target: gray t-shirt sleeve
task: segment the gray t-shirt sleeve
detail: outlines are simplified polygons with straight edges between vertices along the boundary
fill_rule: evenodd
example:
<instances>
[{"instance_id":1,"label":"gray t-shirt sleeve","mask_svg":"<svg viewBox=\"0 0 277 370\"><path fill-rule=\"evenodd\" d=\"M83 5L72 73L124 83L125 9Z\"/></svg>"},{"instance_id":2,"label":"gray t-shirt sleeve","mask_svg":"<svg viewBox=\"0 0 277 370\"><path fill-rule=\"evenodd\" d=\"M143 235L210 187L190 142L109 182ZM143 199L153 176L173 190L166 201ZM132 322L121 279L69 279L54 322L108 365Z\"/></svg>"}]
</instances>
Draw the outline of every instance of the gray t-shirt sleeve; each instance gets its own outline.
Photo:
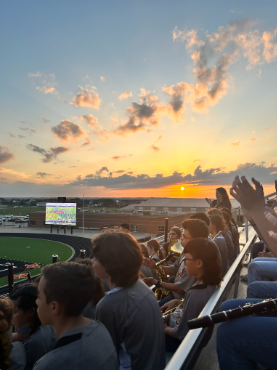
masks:
<instances>
[{"instance_id":1,"label":"gray t-shirt sleeve","mask_svg":"<svg viewBox=\"0 0 277 370\"><path fill-rule=\"evenodd\" d=\"M182 253L179 258L174 262L174 264L170 266L171 268L174 273L175 274L176 274L179 268L182 258L184 257Z\"/></svg>"},{"instance_id":2,"label":"gray t-shirt sleeve","mask_svg":"<svg viewBox=\"0 0 277 370\"><path fill-rule=\"evenodd\" d=\"M173 294L176 299L180 299L184 297L187 290L192 287L192 286L195 282L196 279L195 276L191 276L187 275L186 271L184 271L183 274L179 280L180 281L173 283L179 286L184 292L183 294L178 294L180 293L173 292Z\"/></svg>"},{"instance_id":3,"label":"gray t-shirt sleeve","mask_svg":"<svg viewBox=\"0 0 277 370\"><path fill-rule=\"evenodd\" d=\"M175 326L173 330L178 338L182 341L190 329L187 324L187 321L198 317L201 312L210 298L217 286L209 286L205 289L193 289L188 292L184 304L184 308L181 320L178 326Z\"/></svg>"}]
</instances>

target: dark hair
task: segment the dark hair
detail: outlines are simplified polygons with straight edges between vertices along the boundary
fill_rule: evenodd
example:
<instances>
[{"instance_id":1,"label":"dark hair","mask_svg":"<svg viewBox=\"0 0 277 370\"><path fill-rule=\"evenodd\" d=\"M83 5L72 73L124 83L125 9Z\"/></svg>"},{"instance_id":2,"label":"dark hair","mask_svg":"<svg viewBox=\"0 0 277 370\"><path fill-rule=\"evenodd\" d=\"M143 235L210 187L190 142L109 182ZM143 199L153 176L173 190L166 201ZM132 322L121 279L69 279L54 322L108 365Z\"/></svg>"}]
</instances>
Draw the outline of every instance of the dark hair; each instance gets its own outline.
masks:
<instances>
[{"instance_id":1,"label":"dark hair","mask_svg":"<svg viewBox=\"0 0 277 370\"><path fill-rule=\"evenodd\" d=\"M204 238L196 238L196 239L189 241L184 248L184 253L190 253L194 259L200 259L203 263L203 274L202 279L204 284L211 285L218 285L222 279L221 278L221 262L219 253L218 248L214 243Z\"/></svg>"},{"instance_id":2,"label":"dark hair","mask_svg":"<svg viewBox=\"0 0 277 370\"><path fill-rule=\"evenodd\" d=\"M222 210L220 211L223 211L227 213L231 216L230 223L230 224L234 224L234 225L237 229L237 225L236 222L233 217L232 214L232 213L228 208L224 207L220 209Z\"/></svg>"},{"instance_id":3,"label":"dark hair","mask_svg":"<svg viewBox=\"0 0 277 370\"><path fill-rule=\"evenodd\" d=\"M219 215L209 215L211 224L213 224L216 228L216 232L223 231L227 230L226 229L226 227L223 220L223 217Z\"/></svg>"},{"instance_id":4,"label":"dark hair","mask_svg":"<svg viewBox=\"0 0 277 370\"><path fill-rule=\"evenodd\" d=\"M160 244L157 239L151 239L145 244L150 247L154 249L154 250L159 256L161 260L163 257L162 253L160 249Z\"/></svg>"},{"instance_id":5,"label":"dark hair","mask_svg":"<svg viewBox=\"0 0 277 370\"><path fill-rule=\"evenodd\" d=\"M33 318L32 316L33 323L30 325L31 329L29 336L33 334L37 331L41 324L41 322L38 316L37 311L37 306L36 301L38 297L38 290L37 285L36 285L32 283L27 283L16 287L10 294L10 299L13 301L18 301L17 306L19 308L23 310L23 311L27 311L31 309L34 309Z\"/></svg>"},{"instance_id":6,"label":"dark hair","mask_svg":"<svg viewBox=\"0 0 277 370\"><path fill-rule=\"evenodd\" d=\"M141 249L141 251L144 257L149 258L149 254L147 249L144 243L140 243Z\"/></svg>"},{"instance_id":7,"label":"dark hair","mask_svg":"<svg viewBox=\"0 0 277 370\"><path fill-rule=\"evenodd\" d=\"M133 236L119 229L120 230L108 230L101 234L95 236L92 240L94 257L105 267L107 274L111 276L111 281L118 287L128 287L133 285L138 280L139 272L143 260L140 245Z\"/></svg>"},{"instance_id":8,"label":"dark hair","mask_svg":"<svg viewBox=\"0 0 277 370\"><path fill-rule=\"evenodd\" d=\"M59 262L43 267L42 269L42 273L46 281L44 291L46 298L46 302L49 303L55 301L59 302L63 307L65 315L75 317L80 315L92 298L96 288L96 278L92 270L88 265L74 262Z\"/></svg>"},{"instance_id":9,"label":"dark hair","mask_svg":"<svg viewBox=\"0 0 277 370\"><path fill-rule=\"evenodd\" d=\"M10 368L9 365L9 358L11 350L11 345L9 335L9 331L12 321L13 309L13 305L11 301L7 300L3 297L0 297L0 369L7 370Z\"/></svg>"},{"instance_id":10,"label":"dark hair","mask_svg":"<svg viewBox=\"0 0 277 370\"><path fill-rule=\"evenodd\" d=\"M202 212L200 212L192 214L189 218L192 219L199 219L205 222L207 225L208 227L210 224L210 220L206 213Z\"/></svg>"},{"instance_id":11,"label":"dark hair","mask_svg":"<svg viewBox=\"0 0 277 370\"><path fill-rule=\"evenodd\" d=\"M129 224L125 223L122 223L120 226L120 228L128 230L130 229Z\"/></svg>"},{"instance_id":12,"label":"dark hair","mask_svg":"<svg viewBox=\"0 0 277 370\"><path fill-rule=\"evenodd\" d=\"M180 239L182 233L180 228L178 226L174 226L170 228L170 232L172 230L173 231L177 234L179 239Z\"/></svg>"},{"instance_id":13,"label":"dark hair","mask_svg":"<svg viewBox=\"0 0 277 370\"><path fill-rule=\"evenodd\" d=\"M221 187L220 187L216 189L222 196L222 201L217 202L218 207L222 208L225 207L231 210L232 208L232 206L227 192L225 188Z\"/></svg>"},{"instance_id":14,"label":"dark hair","mask_svg":"<svg viewBox=\"0 0 277 370\"><path fill-rule=\"evenodd\" d=\"M95 305L104 297L105 293L103 285L101 279L100 279L95 276L94 292L93 293L91 300L94 305ZM78 264L83 264L91 268L92 270L93 275L95 275L93 267L92 260L88 258L83 259L79 258L74 262L80 263Z\"/></svg>"},{"instance_id":15,"label":"dark hair","mask_svg":"<svg viewBox=\"0 0 277 370\"><path fill-rule=\"evenodd\" d=\"M209 229L207 225L204 221L198 219L192 220L194 219L183 220L182 225L183 229L188 230L192 238L199 238L199 237L203 238L207 238L209 234Z\"/></svg>"},{"instance_id":16,"label":"dark hair","mask_svg":"<svg viewBox=\"0 0 277 370\"><path fill-rule=\"evenodd\" d=\"M208 213L207 211L208 216L214 215L218 215L220 216L222 215L221 210L214 208L209 210L208 209Z\"/></svg>"}]
</instances>

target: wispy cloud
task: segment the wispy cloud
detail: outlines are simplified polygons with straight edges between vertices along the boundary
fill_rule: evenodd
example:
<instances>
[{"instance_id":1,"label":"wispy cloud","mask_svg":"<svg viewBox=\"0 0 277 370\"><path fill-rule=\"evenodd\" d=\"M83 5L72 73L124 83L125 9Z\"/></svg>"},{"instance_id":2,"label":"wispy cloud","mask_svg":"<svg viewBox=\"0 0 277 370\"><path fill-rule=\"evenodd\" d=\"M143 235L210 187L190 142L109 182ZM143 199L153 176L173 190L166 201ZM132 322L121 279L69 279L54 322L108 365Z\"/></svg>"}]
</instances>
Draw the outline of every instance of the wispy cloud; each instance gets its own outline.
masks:
<instances>
[{"instance_id":1,"label":"wispy cloud","mask_svg":"<svg viewBox=\"0 0 277 370\"><path fill-rule=\"evenodd\" d=\"M104 76L100 76L100 80L103 82L106 80Z\"/></svg>"},{"instance_id":2,"label":"wispy cloud","mask_svg":"<svg viewBox=\"0 0 277 370\"><path fill-rule=\"evenodd\" d=\"M234 142L229 145L231 145L235 147L238 147L240 145L240 141L236 141L238 142Z\"/></svg>"},{"instance_id":3,"label":"wispy cloud","mask_svg":"<svg viewBox=\"0 0 277 370\"><path fill-rule=\"evenodd\" d=\"M128 92L125 92L121 93L118 97L119 100L129 99L128 98L133 96L131 91L129 94Z\"/></svg>"},{"instance_id":4,"label":"wispy cloud","mask_svg":"<svg viewBox=\"0 0 277 370\"><path fill-rule=\"evenodd\" d=\"M30 134L31 135L37 132L36 131L36 130L28 128L21 128L19 129Z\"/></svg>"},{"instance_id":5,"label":"wispy cloud","mask_svg":"<svg viewBox=\"0 0 277 370\"><path fill-rule=\"evenodd\" d=\"M52 147L48 150L46 150L38 146L31 144L27 144L27 149L40 154L43 156L42 162L44 163L48 163L52 161L57 158L58 155L64 153L68 151L69 149L65 147Z\"/></svg>"},{"instance_id":6,"label":"wispy cloud","mask_svg":"<svg viewBox=\"0 0 277 370\"><path fill-rule=\"evenodd\" d=\"M56 78L54 74L45 74L41 72L37 72L35 73L29 73L28 76L33 79L33 80L37 86L36 87L37 90L45 94L51 94L64 103L66 102L65 99L61 98L59 93L56 88L59 84L55 81L55 77Z\"/></svg>"},{"instance_id":7,"label":"wispy cloud","mask_svg":"<svg viewBox=\"0 0 277 370\"><path fill-rule=\"evenodd\" d=\"M255 142L257 140L254 138L250 138L250 140L251 142Z\"/></svg>"},{"instance_id":8,"label":"wispy cloud","mask_svg":"<svg viewBox=\"0 0 277 370\"><path fill-rule=\"evenodd\" d=\"M48 176L51 176L51 174L43 172L38 172L36 173L36 177L37 177L42 179Z\"/></svg>"},{"instance_id":9,"label":"wispy cloud","mask_svg":"<svg viewBox=\"0 0 277 370\"><path fill-rule=\"evenodd\" d=\"M114 160L118 160L123 158L130 157L133 155L131 154L127 155L120 155L122 156L117 155L110 157Z\"/></svg>"},{"instance_id":10,"label":"wispy cloud","mask_svg":"<svg viewBox=\"0 0 277 370\"><path fill-rule=\"evenodd\" d=\"M46 123L50 122L50 120L42 116L40 116L40 120L44 123Z\"/></svg>"},{"instance_id":11,"label":"wispy cloud","mask_svg":"<svg viewBox=\"0 0 277 370\"><path fill-rule=\"evenodd\" d=\"M0 163L3 163L8 161L14 158L14 155L10 152L8 148L3 146L0 146Z\"/></svg>"},{"instance_id":12,"label":"wispy cloud","mask_svg":"<svg viewBox=\"0 0 277 370\"><path fill-rule=\"evenodd\" d=\"M181 41L186 42L186 49L188 50L195 65L194 73L198 83L192 89L192 94L188 99L195 110L203 111L207 111L208 107L214 105L226 94L228 89L231 85L229 71L230 66L242 56L246 58L248 62L247 69L253 68L254 66L272 62L277 59L277 44L272 43L277 30L261 32L257 29L254 29L255 23L248 19L239 19L241 20L231 22L226 26L219 27L217 31L211 34L206 34L204 41L199 38L198 31L194 29L181 31L176 27L173 31L173 41ZM177 107L181 105L181 101L177 101Z\"/></svg>"},{"instance_id":13,"label":"wispy cloud","mask_svg":"<svg viewBox=\"0 0 277 370\"><path fill-rule=\"evenodd\" d=\"M160 148L154 145L150 145L152 146L150 148L154 150L155 152L160 151Z\"/></svg>"}]
</instances>

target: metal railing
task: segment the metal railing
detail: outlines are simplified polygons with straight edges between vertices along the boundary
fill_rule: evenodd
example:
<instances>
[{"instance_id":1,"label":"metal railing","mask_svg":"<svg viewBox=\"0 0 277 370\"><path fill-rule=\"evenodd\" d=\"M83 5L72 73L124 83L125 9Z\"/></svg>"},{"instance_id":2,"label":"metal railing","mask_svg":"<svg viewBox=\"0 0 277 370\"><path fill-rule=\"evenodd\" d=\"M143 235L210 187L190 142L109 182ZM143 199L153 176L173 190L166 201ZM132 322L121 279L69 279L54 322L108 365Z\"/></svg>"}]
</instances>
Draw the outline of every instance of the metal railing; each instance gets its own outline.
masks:
<instances>
[{"instance_id":1,"label":"metal railing","mask_svg":"<svg viewBox=\"0 0 277 370\"><path fill-rule=\"evenodd\" d=\"M234 296L237 297L237 291L239 275L241 267L241 263L246 253L247 253L252 242L256 236L255 230L251 227L249 229L249 239L232 265L226 274L222 283L216 290L202 311L199 316L209 315L216 312L224 300L232 285L235 283L234 290ZM187 370L191 369L199 353L199 348L207 331L207 327L189 331L177 350L165 368L167 370Z\"/></svg>"},{"instance_id":2,"label":"metal railing","mask_svg":"<svg viewBox=\"0 0 277 370\"><path fill-rule=\"evenodd\" d=\"M242 262L252 243L257 236L256 232L245 218L244 230L245 234L245 243L240 243L240 245L245 245L226 274L220 286L216 290L202 311L199 316L211 315L216 312L225 299L233 284L234 286L233 298L237 297L240 273ZM199 355L203 345L203 340L208 328L201 328L189 331L177 350L172 357L164 370L191 370L196 360ZM275 192L265 196L265 201L272 197L276 196L276 192ZM238 206L235 210L241 210Z\"/></svg>"}]
</instances>

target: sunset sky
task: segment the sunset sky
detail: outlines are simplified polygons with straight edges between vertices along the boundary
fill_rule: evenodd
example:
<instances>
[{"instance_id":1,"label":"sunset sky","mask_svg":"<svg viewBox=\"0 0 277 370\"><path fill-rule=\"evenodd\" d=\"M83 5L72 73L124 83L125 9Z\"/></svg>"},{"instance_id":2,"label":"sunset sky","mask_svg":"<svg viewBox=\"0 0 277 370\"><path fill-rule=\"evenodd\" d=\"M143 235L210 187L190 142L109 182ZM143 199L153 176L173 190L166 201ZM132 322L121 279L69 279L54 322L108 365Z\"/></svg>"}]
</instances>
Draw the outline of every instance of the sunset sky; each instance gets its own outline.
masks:
<instances>
[{"instance_id":1,"label":"sunset sky","mask_svg":"<svg viewBox=\"0 0 277 370\"><path fill-rule=\"evenodd\" d=\"M0 147L0 197L9 196L113 196L212 197L217 186L229 187L236 174L255 177L263 183L267 193L274 191L274 181L277 177L277 93L277 1L183 1L124 0L112 1L71 0L23 1L1 1L0 8L0 82L1 126Z\"/></svg>"}]
</instances>

